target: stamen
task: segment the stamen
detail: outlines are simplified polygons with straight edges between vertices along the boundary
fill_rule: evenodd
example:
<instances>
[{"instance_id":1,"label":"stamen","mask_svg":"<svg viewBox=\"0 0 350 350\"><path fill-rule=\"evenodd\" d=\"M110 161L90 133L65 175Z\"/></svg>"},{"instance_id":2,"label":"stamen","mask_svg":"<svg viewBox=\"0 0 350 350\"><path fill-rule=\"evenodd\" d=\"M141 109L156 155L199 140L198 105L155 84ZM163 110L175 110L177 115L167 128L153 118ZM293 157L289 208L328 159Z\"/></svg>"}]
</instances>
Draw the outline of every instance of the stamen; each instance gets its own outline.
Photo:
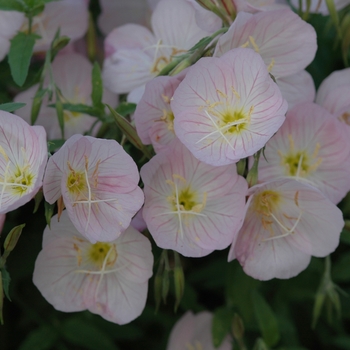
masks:
<instances>
[{"instance_id":1,"label":"stamen","mask_svg":"<svg viewBox=\"0 0 350 350\"><path fill-rule=\"evenodd\" d=\"M255 39L251 36L249 36L249 40L255 51L255 52L260 53L259 47L258 46L255 41Z\"/></svg>"},{"instance_id":2,"label":"stamen","mask_svg":"<svg viewBox=\"0 0 350 350\"><path fill-rule=\"evenodd\" d=\"M275 64L275 61L273 57L268 67L267 68L268 72L272 72L271 71L273 68Z\"/></svg>"}]
</instances>

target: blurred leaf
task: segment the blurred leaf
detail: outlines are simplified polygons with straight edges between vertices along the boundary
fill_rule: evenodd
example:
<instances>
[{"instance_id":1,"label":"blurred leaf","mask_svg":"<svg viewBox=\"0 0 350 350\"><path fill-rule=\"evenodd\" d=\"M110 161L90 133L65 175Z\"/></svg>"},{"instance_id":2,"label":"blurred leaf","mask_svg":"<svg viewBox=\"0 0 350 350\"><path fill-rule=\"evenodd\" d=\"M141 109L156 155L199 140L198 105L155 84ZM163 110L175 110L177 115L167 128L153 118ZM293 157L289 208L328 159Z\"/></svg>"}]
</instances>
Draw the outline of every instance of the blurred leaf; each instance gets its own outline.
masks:
<instances>
[{"instance_id":1,"label":"blurred leaf","mask_svg":"<svg viewBox=\"0 0 350 350\"><path fill-rule=\"evenodd\" d=\"M175 297L176 301L175 300L174 310L176 313L178 306L179 306L183 296L184 292L185 282L185 278L181 261L179 254L175 251L172 253L174 254L175 264L173 272L174 274Z\"/></svg>"},{"instance_id":2,"label":"blurred leaf","mask_svg":"<svg viewBox=\"0 0 350 350\"><path fill-rule=\"evenodd\" d=\"M341 255L339 259L333 264L332 275L334 280L343 282L346 281L350 281L350 253L346 253Z\"/></svg>"},{"instance_id":3,"label":"blurred leaf","mask_svg":"<svg viewBox=\"0 0 350 350\"><path fill-rule=\"evenodd\" d=\"M226 295L230 306L236 306L239 310L240 314L243 318L245 322L253 320L254 310L253 305L251 301L251 291L257 288L261 283L261 282L246 275L237 261L234 261L228 264L229 268L229 271L227 275L227 284Z\"/></svg>"},{"instance_id":4,"label":"blurred leaf","mask_svg":"<svg viewBox=\"0 0 350 350\"><path fill-rule=\"evenodd\" d=\"M96 62L95 62L92 69L92 91L91 96L94 108L101 109L103 110L104 107L102 103L103 91L103 86L100 67L98 63Z\"/></svg>"},{"instance_id":5,"label":"blurred leaf","mask_svg":"<svg viewBox=\"0 0 350 350\"><path fill-rule=\"evenodd\" d=\"M59 124L61 131L62 138L64 138L64 116L63 105L61 99L61 93L58 87L56 85L56 102L55 104L57 116Z\"/></svg>"},{"instance_id":6,"label":"blurred leaf","mask_svg":"<svg viewBox=\"0 0 350 350\"><path fill-rule=\"evenodd\" d=\"M340 239L342 243L346 243L346 244L350 245L350 231L349 231L345 229L343 229L343 231L341 233Z\"/></svg>"},{"instance_id":7,"label":"blurred leaf","mask_svg":"<svg viewBox=\"0 0 350 350\"><path fill-rule=\"evenodd\" d=\"M117 347L113 343L113 341L111 337L97 328L87 322L76 317L77 318L71 318L64 323L61 330L64 338L70 342L75 345L84 347L85 349L94 350L117 350Z\"/></svg>"},{"instance_id":8,"label":"blurred leaf","mask_svg":"<svg viewBox=\"0 0 350 350\"><path fill-rule=\"evenodd\" d=\"M25 106L27 104L25 103L3 103L5 104L0 104L0 110L10 112L12 112L21 108Z\"/></svg>"},{"instance_id":9,"label":"blurred leaf","mask_svg":"<svg viewBox=\"0 0 350 350\"><path fill-rule=\"evenodd\" d=\"M348 336L337 336L332 343L334 345L338 347L343 349L348 350L350 349L350 337Z\"/></svg>"},{"instance_id":10,"label":"blurred leaf","mask_svg":"<svg viewBox=\"0 0 350 350\"><path fill-rule=\"evenodd\" d=\"M36 329L29 333L27 337L21 344L18 350L42 350L53 349L56 342L58 336L56 332L51 327L47 326L43 326Z\"/></svg>"},{"instance_id":11,"label":"blurred leaf","mask_svg":"<svg viewBox=\"0 0 350 350\"><path fill-rule=\"evenodd\" d=\"M264 340L268 346L273 346L277 344L280 338L279 330L277 320L273 311L269 305L261 295L260 295L256 290L252 292L252 299L254 307L256 317Z\"/></svg>"},{"instance_id":12,"label":"blurred leaf","mask_svg":"<svg viewBox=\"0 0 350 350\"><path fill-rule=\"evenodd\" d=\"M24 12L25 8L25 7L22 2L23 1L17 0L0 0L0 10L9 11L17 11Z\"/></svg>"},{"instance_id":13,"label":"blurred leaf","mask_svg":"<svg viewBox=\"0 0 350 350\"><path fill-rule=\"evenodd\" d=\"M62 146L65 142L65 140L63 139L56 139L48 141L48 149L49 153L52 153Z\"/></svg>"},{"instance_id":14,"label":"blurred leaf","mask_svg":"<svg viewBox=\"0 0 350 350\"><path fill-rule=\"evenodd\" d=\"M5 266L0 269L2 277L2 284L3 290L7 299L11 301L11 299L9 293L9 288L11 280L9 273L6 269L6 267Z\"/></svg>"},{"instance_id":15,"label":"blurred leaf","mask_svg":"<svg viewBox=\"0 0 350 350\"><path fill-rule=\"evenodd\" d=\"M255 343L254 346L253 350L268 350L268 346L267 345L264 341L263 339L259 338L258 338Z\"/></svg>"},{"instance_id":16,"label":"blurred leaf","mask_svg":"<svg viewBox=\"0 0 350 350\"><path fill-rule=\"evenodd\" d=\"M10 52L9 50L8 59L12 76L17 85L22 86L24 83L28 74L28 71L35 41L39 36L35 34L26 34L20 31L11 41Z\"/></svg>"},{"instance_id":17,"label":"blurred leaf","mask_svg":"<svg viewBox=\"0 0 350 350\"><path fill-rule=\"evenodd\" d=\"M39 190L35 196L34 199L35 203L33 213L34 214L36 213L43 199L43 191L41 190Z\"/></svg>"},{"instance_id":18,"label":"blurred leaf","mask_svg":"<svg viewBox=\"0 0 350 350\"><path fill-rule=\"evenodd\" d=\"M70 40L70 38L66 36L60 36L56 38L55 38L53 42L52 41L51 54L51 59L53 60L60 50L61 50L69 44Z\"/></svg>"},{"instance_id":19,"label":"blurred leaf","mask_svg":"<svg viewBox=\"0 0 350 350\"><path fill-rule=\"evenodd\" d=\"M325 0L326 4L330 14L330 16L334 26L335 26L338 36L339 40L341 37L341 31L339 23L339 18L338 13L335 6L334 0Z\"/></svg>"},{"instance_id":20,"label":"blurred leaf","mask_svg":"<svg viewBox=\"0 0 350 350\"><path fill-rule=\"evenodd\" d=\"M341 24L342 40L342 52L344 64L349 67L349 61L350 41L350 13L347 13L342 20Z\"/></svg>"},{"instance_id":21,"label":"blurred leaf","mask_svg":"<svg viewBox=\"0 0 350 350\"><path fill-rule=\"evenodd\" d=\"M117 113L124 117L133 113L134 113L137 105L133 103L125 102L123 102L119 104L116 109L115 109Z\"/></svg>"},{"instance_id":22,"label":"blurred leaf","mask_svg":"<svg viewBox=\"0 0 350 350\"><path fill-rule=\"evenodd\" d=\"M222 307L217 309L216 309L213 316L212 326L212 330L213 344L215 348L219 347L230 330L232 325L232 321L234 316L234 311L226 307Z\"/></svg>"}]
</instances>

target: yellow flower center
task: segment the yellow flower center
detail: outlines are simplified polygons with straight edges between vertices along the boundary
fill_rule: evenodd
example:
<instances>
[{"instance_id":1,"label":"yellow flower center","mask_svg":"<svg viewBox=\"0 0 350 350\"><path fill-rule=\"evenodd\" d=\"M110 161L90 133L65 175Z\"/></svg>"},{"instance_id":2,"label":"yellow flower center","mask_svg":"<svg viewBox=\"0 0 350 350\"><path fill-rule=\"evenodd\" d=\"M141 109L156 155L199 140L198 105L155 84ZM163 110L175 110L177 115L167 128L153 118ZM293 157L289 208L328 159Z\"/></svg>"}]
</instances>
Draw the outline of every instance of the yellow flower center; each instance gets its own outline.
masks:
<instances>
[{"instance_id":1,"label":"yellow flower center","mask_svg":"<svg viewBox=\"0 0 350 350\"><path fill-rule=\"evenodd\" d=\"M313 154L311 155L305 150L295 150L294 141L291 135L289 135L290 151L283 155L279 150L279 154L281 158L281 165L285 167L286 176L305 177L317 169L322 162L322 157L317 157L320 147L319 143L316 144Z\"/></svg>"},{"instance_id":2,"label":"yellow flower center","mask_svg":"<svg viewBox=\"0 0 350 350\"><path fill-rule=\"evenodd\" d=\"M89 261L90 261L101 269L105 262L105 266L112 266L115 264L117 257L117 253L116 249L115 244L108 243L104 242L98 242L96 243L91 245L87 253Z\"/></svg>"}]
</instances>

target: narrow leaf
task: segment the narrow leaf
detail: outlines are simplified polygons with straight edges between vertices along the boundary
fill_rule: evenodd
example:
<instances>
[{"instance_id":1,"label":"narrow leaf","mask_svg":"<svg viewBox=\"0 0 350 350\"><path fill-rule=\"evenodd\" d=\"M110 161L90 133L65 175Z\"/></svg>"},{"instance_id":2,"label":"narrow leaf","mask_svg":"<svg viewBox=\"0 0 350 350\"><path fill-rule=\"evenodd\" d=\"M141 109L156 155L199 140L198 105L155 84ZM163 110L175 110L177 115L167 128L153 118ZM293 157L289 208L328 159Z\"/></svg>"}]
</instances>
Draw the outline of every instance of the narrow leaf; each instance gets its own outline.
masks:
<instances>
[{"instance_id":1,"label":"narrow leaf","mask_svg":"<svg viewBox=\"0 0 350 350\"><path fill-rule=\"evenodd\" d=\"M116 347L113 343L112 339L108 335L97 328L93 325L86 322L78 318L71 318L63 324L62 330L62 334L64 338L73 344L82 348L94 350L98 349L109 350L116 350Z\"/></svg>"},{"instance_id":2,"label":"narrow leaf","mask_svg":"<svg viewBox=\"0 0 350 350\"><path fill-rule=\"evenodd\" d=\"M0 272L2 276L2 285L4 293L7 298L7 299L11 301L11 299L9 293L9 288L11 279L9 273L4 266L0 270Z\"/></svg>"},{"instance_id":3,"label":"narrow leaf","mask_svg":"<svg viewBox=\"0 0 350 350\"><path fill-rule=\"evenodd\" d=\"M0 0L0 10L9 11L15 11L24 12L25 10L25 6L21 3L17 1L13 0Z\"/></svg>"},{"instance_id":4,"label":"narrow leaf","mask_svg":"<svg viewBox=\"0 0 350 350\"><path fill-rule=\"evenodd\" d=\"M93 104L93 106L100 109L101 107L104 108L103 104L102 106L103 86L102 82L101 71L99 65L97 62L95 62L92 71L92 91L91 96Z\"/></svg>"},{"instance_id":5,"label":"narrow leaf","mask_svg":"<svg viewBox=\"0 0 350 350\"><path fill-rule=\"evenodd\" d=\"M51 218L52 217L54 212L55 204L49 204L49 203L45 201L44 206L45 204L45 216L47 224L50 228Z\"/></svg>"},{"instance_id":6,"label":"narrow leaf","mask_svg":"<svg viewBox=\"0 0 350 350\"><path fill-rule=\"evenodd\" d=\"M19 109L25 106L27 104L23 103L3 103L5 104L0 104L0 110L10 112L14 112L14 111Z\"/></svg>"},{"instance_id":7,"label":"narrow leaf","mask_svg":"<svg viewBox=\"0 0 350 350\"><path fill-rule=\"evenodd\" d=\"M144 153L147 158L151 159L152 157L151 153L149 151L142 143L138 135L137 134L136 130L131 124L131 123L114 110L111 106L107 105L106 105L109 109L117 124L122 131L125 136L133 145Z\"/></svg>"},{"instance_id":8,"label":"narrow leaf","mask_svg":"<svg viewBox=\"0 0 350 350\"><path fill-rule=\"evenodd\" d=\"M39 206L43 199L43 191L41 190L39 190L35 196L34 199L35 203L34 207L33 214L36 213L39 207Z\"/></svg>"},{"instance_id":9,"label":"narrow leaf","mask_svg":"<svg viewBox=\"0 0 350 350\"><path fill-rule=\"evenodd\" d=\"M257 291L253 291L252 296L255 314L260 329L265 343L269 346L273 346L277 344L280 338L279 330L277 321L273 311L269 305L261 295Z\"/></svg>"},{"instance_id":10,"label":"narrow leaf","mask_svg":"<svg viewBox=\"0 0 350 350\"><path fill-rule=\"evenodd\" d=\"M61 131L62 138L64 138L64 116L63 105L60 97L60 93L58 87L56 87L56 102L55 104L57 116L59 124Z\"/></svg>"},{"instance_id":11,"label":"narrow leaf","mask_svg":"<svg viewBox=\"0 0 350 350\"><path fill-rule=\"evenodd\" d=\"M10 52L9 50L8 59L12 76L17 85L22 86L24 83L28 74L28 71L35 41L39 36L35 34L26 34L20 31L11 41Z\"/></svg>"},{"instance_id":12,"label":"narrow leaf","mask_svg":"<svg viewBox=\"0 0 350 350\"><path fill-rule=\"evenodd\" d=\"M215 348L219 347L230 330L231 329L234 312L230 309L226 307L222 307L215 310L212 323L212 328L213 344Z\"/></svg>"},{"instance_id":13,"label":"narrow leaf","mask_svg":"<svg viewBox=\"0 0 350 350\"><path fill-rule=\"evenodd\" d=\"M53 328L45 325L30 332L26 339L22 343L19 348L19 350L46 350L55 348L56 342L58 335Z\"/></svg>"}]
</instances>

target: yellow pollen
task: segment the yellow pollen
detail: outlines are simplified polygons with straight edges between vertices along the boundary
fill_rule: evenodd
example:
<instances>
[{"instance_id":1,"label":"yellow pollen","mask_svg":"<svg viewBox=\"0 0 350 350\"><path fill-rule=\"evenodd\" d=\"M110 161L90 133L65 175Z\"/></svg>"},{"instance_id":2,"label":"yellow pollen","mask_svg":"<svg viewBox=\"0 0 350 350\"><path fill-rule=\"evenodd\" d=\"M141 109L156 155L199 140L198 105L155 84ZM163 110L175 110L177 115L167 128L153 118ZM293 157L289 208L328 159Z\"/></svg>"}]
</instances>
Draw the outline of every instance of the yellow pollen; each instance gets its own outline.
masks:
<instances>
[{"instance_id":1,"label":"yellow pollen","mask_svg":"<svg viewBox=\"0 0 350 350\"><path fill-rule=\"evenodd\" d=\"M240 99L240 95L238 93L234 88L235 87L230 86L232 87L230 88L233 94L239 99Z\"/></svg>"},{"instance_id":2,"label":"yellow pollen","mask_svg":"<svg viewBox=\"0 0 350 350\"><path fill-rule=\"evenodd\" d=\"M255 39L251 36L249 36L249 40L253 48L254 48L255 52L260 53L259 47L258 46L255 41Z\"/></svg>"},{"instance_id":3,"label":"yellow pollen","mask_svg":"<svg viewBox=\"0 0 350 350\"><path fill-rule=\"evenodd\" d=\"M81 171L75 171L71 166L69 162L67 162L68 167L70 171L67 180L66 184L69 192L75 195L79 195L85 192L87 188L86 178L85 177L85 173Z\"/></svg>"},{"instance_id":4,"label":"yellow pollen","mask_svg":"<svg viewBox=\"0 0 350 350\"><path fill-rule=\"evenodd\" d=\"M168 104L170 103L171 99L167 96L163 94L161 94L161 96L164 102Z\"/></svg>"},{"instance_id":5,"label":"yellow pollen","mask_svg":"<svg viewBox=\"0 0 350 350\"><path fill-rule=\"evenodd\" d=\"M162 117L158 120L155 120L156 122L159 121L165 122L167 124L167 128L169 131L173 131L174 129L174 115L172 111L170 110L163 109L163 113Z\"/></svg>"},{"instance_id":6,"label":"yellow pollen","mask_svg":"<svg viewBox=\"0 0 350 350\"><path fill-rule=\"evenodd\" d=\"M273 68L275 64L275 61L273 57L268 67L267 68L268 72L272 72L271 71Z\"/></svg>"},{"instance_id":7,"label":"yellow pollen","mask_svg":"<svg viewBox=\"0 0 350 350\"><path fill-rule=\"evenodd\" d=\"M346 112L344 112L339 118L339 120L347 124L348 125L350 125L350 113Z\"/></svg>"},{"instance_id":8,"label":"yellow pollen","mask_svg":"<svg viewBox=\"0 0 350 350\"><path fill-rule=\"evenodd\" d=\"M221 97L227 99L228 97L226 94L218 89L216 91L219 95Z\"/></svg>"},{"instance_id":9,"label":"yellow pollen","mask_svg":"<svg viewBox=\"0 0 350 350\"><path fill-rule=\"evenodd\" d=\"M91 245L89 249L88 248L87 256L90 262L91 262L97 266L98 268L102 268L103 265L107 257L106 266L112 266L115 264L117 257L117 253L116 249L115 244L108 243L104 242L98 242L96 243Z\"/></svg>"},{"instance_id":10,"label":"yellow pollen","mask_svg":"<svg viewBox=\"0 0 350 350\"><path fill-rule=\"evenodd\" d=\"M287 176L305 177L318 168L322 162L322 157L317 158L321 145L317 143L313 152L310 157L309 153L305 150L296 151L295 148L293 139L291 135L289 135L290 151L284 155L280 150L278 153L281 159L281 165L285 167L285 171Z\"/></svg>"}]
</instances>

